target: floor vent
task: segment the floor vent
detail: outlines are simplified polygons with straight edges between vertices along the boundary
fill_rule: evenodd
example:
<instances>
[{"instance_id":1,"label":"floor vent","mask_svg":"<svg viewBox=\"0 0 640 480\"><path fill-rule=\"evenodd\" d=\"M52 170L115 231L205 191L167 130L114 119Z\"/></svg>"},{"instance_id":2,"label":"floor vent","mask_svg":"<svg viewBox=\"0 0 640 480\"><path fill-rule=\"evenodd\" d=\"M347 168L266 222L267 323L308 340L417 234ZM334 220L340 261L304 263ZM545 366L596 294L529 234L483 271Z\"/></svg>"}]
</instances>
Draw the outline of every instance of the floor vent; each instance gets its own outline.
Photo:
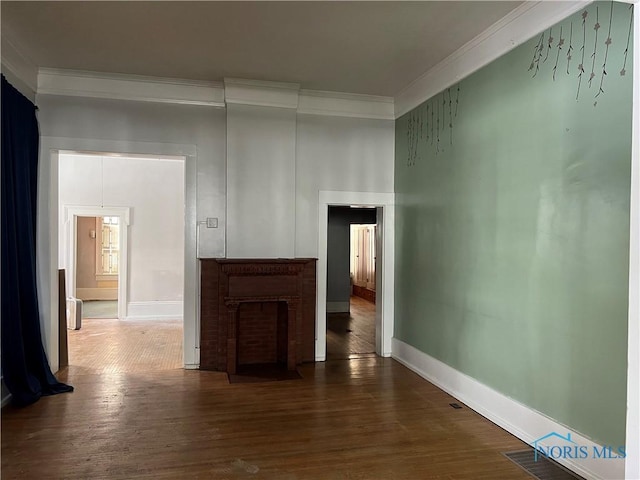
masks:
<instances>
[{"instance_id":1,"label":"floor vent","mask_svg":"<svg viewBox=\"0 0 640 480\"><path fill-rule=\"evenodd\" d=\"M557 463L544 457L538 456L537 461L534 458L534 449L509 452L502 453L508 458L528 473L538 480L574 480L576 479L583 480L581 476L576 475Z\"/></svg>"}]
</instances>

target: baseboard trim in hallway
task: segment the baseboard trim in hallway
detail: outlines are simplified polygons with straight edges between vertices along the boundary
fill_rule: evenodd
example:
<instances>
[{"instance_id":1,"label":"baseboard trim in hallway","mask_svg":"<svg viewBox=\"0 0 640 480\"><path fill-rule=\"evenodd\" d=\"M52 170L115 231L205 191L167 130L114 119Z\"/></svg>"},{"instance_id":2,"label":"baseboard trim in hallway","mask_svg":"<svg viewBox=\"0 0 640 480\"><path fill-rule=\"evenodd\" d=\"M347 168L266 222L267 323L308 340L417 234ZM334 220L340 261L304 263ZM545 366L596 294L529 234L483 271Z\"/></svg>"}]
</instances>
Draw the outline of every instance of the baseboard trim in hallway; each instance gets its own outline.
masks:
<instances>
[{"instance_id":1,"label":"baseboard trim in hallway","mask_svg":"<svg viewBox=\"0 0 640 480\"><path fill-rule=\"evenodd\" d=\"M578 433L538 412L495 390L406 343L394 338L392 342L392 357L422 377L440 388L465 404L470 408L528 444L552 432L557 432L563 435L570 433L572 441L581 446L585 446L589 452L602 451L603 446L597 444ZM625 478L625 459L591 458L581 459L559 458L555 461L588 480L612 480ZM545 441L539 445L549 447L557 444Z\"/></svg>"}]
</instances>

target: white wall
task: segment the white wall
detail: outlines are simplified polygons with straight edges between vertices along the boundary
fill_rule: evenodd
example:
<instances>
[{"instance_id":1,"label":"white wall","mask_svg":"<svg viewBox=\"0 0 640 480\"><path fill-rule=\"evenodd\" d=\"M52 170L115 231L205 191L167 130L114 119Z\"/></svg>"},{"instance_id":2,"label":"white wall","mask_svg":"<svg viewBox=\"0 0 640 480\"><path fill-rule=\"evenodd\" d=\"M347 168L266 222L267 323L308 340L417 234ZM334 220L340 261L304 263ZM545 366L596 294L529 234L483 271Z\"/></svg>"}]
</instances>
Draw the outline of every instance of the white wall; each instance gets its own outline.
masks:
<instances>
[{"instance_id":1,"label":"white wall","mask_svg":"<svg viewBox=\"0 0 640 480\"><path fill-rule=\"evenodd\" d=\"M229 105L229 138L227 138L227 111L212 107L49 95L37 95L42 141L40 183L38 256L43 329L52 365L56 367L57 352L51 318L55 313L53 306L57 300L57 285L51 272L57 265L58 246L53 246L48 232L53 233L57 243L58 205L49 206L49 198L58 198L51 180L58 177L57 162L49 157L52 144L64 149L166 154L187 150L195 152L193 162L187 161L186 184L186 223L184 328L185 332L185 365L197 365L199 361L198 272L195 252L189 253L191 238L199 237L198 252L200 257L251 256L280 257L318 257L318 211L319 191L376 192L393 192L394 121L295 114L295 109ZM198 227L208 217L218 217L218 229ZM118 144L119 150L105 149L100 146ZM227 139L229 143L229 173L227 177ZM260 183L268 185L268 190L256 189ZM227 210L227 180L229 184L229 206Z\"/></svg>"},{"instance_id":2,"label":"white wall","mask_svg":"<svg viewBox=\"0 0 640 480\"><path fill-rule=\"evenodd\" d=\"M71 97L48 95L37 95L41 136L109 140L125 142L150 142L168 144L193 145L197 151L196 211L198 220L203 220L207 217L218 217L220 228L203 230L200 240L202 250L210 257L223 257L225 253L226 172L225 157L225 110L209 107Z\"/></svg>"},{"instance_id":3,"label":"white wall","mask_svg":"<svg viewBox=\"0 0 640 480\"><path fill-rule=\"evenodd\" d=\"M394 121L296 114L294 109L229 104L227 108L227 192L227 256L236 258L285 257L318 257L318 197L321 190L372 192L387 193L393 190Z\"/></svg>"},{"instance_id":4,"label":"white wall","mask_svg":"<svg viewBox=\"0 0 640 480\"><path fill-rule=\"evenodd\" d=\"M183 302L184 268L184 161L163 159L111 157L92 155L61 154L59 158L59 234L60 268L66 268L64 251L66 244L64 206L122 206L131 208L131 222L129 227L128 298L130 303L150 303L147 315L166 316L161 303L153 306L153 302Z\"/></svg>"},{"instance_id":5,"label":"white wall","mask_svg":"<svg viewBox=\"0 0 640 480\"><path fill-rule=\"evenodd\" d=\"M319 192L323 190L330 191L368 192L386 193L393 192L394 184L394 147L395 123L391 120L381 120L305 115L299 114L297 118L295 215L296 221L295 257L318 257L318 208Z\"/></svg>"},{"instance_id":6,"label":"white wall","mask_svg":"<svg viewBox=\"0 0 640 480\"><path fill-rule=\"evenodd\" d=\"M196 259L196 236L200 241L200 253L213 257L223 257L225 253L226 168L225 161L225 110L210 107L49 95L37 95L41 136L38 213L38 285L45 347L53 370L57 370L57 330L53 328L57 314L57 289L58 223L57 186L58 164L56 150L94 151L145 154L186 155L186 182L184 309L184 364L190 368L199 364L198 267ZM207 217L218 217L220 227L216 229L201 229L198 234L197 223Z\"/></svg>"},{"instance_id":7,"label":"white wall","mask_svg":"<svg viewBox=\"0 0 640 480\"><path fill-rule=\"evenodd\" d=\"M227 255L232 258L286 258L294 256L295 226L295 181L296 161L295 152L296 113L294 109L229 104L227 109Z\"/></svg>"}]
</instances>

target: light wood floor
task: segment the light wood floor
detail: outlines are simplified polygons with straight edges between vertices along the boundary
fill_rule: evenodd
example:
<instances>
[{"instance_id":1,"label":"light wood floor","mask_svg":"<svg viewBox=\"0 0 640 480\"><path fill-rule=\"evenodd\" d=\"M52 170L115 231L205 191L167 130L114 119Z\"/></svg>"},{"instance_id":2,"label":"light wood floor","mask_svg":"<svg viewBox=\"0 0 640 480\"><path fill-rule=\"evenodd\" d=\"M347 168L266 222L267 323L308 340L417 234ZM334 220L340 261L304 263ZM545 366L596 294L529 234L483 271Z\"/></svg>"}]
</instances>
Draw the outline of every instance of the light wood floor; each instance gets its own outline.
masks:
<instances>
[{"instance_id":1,"label":"light wood floor","mask_svg":"<svg viewBox=\"0 0 640 480\"><path fill-rule=\"evenodd\" d=\"M69 364L78 372L99 374L103 373L144 372L159 370L179 369L183 366L182 344L182 322L178 320L158 320L122 321L115 319L83 319L81 330L68 330Z\"/></svg>"},{"instance_id":2,"label":"light wood floor","mask_svg":"<svg viewBox=\"0 0 640 480\"><path fill-rule=\"evenodd\" d=\"M523 443L467 408L455 410L449 406L454 399L393 360L374 356L301 365L303 379L264 383L229 384L225 373L158 368L163 360L149 361L150 355L157 359L176 356L175 342L182 337L170 322L158 331L140 321L122 328L109 323L101 336L90 322L70 338L71 345L85 335L86 360L75 360L57 376L75 386L75 392L46 398L25 409L3 408L1 462L3 479L210 479L345 480L406 479L531 480L528 476L500 453L525 448ZM117 367L100 368L96 359L117 359ZM173 341L162 340L164 334L175 337ZM116 340L117 348L104 335Z\"/></svg>"},{"instance_id":3,"label":"light wood floor","mask_svg":"<svg viewBox=\"0 0 640 480\"><path fill-rule=\"evenodd\" d=\"M375 350L375 304L353 295L350 299L350 313L331 313L327 315L327 360L356 358L365 354L373 354Z\"/></svg>"}]
</instances>

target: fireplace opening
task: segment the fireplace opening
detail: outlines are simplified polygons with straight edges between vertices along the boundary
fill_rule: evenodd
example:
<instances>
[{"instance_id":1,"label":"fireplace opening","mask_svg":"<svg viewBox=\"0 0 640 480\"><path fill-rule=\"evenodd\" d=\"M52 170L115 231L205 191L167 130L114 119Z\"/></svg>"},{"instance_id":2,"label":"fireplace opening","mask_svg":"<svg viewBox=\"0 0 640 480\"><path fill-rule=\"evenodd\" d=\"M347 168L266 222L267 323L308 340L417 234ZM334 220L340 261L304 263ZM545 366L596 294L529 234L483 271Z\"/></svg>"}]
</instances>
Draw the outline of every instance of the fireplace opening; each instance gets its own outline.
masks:
<instances>
[{"instance_id":1,"label":"fireplace opening","mask_svg":"<svg viewBox=\"0 0 640 480\"><path fill-rule=\"evenodd\" d=\"M239 305L238 312L237 353L237 369L238 373L259 367L264 368L269 367L287 369L288 323L288 310L287 303L282 301L267 302L243 303Z\"/></svg>"},{"instance_id":2,"label":"fireplace opening","mask_svg":"<svg viewBox=\"0 0 640 480\"><path fill-rule=\"evenodd\" d=\"M299 331L299 323L297 319L297 308L300 300L296 297L287 296L285 297L227 297L225 301L228 311L227 346L227 373L232 374L257 366L264 368L270 365L276 367L282 363L285 370L295 371L298 363Z\"/></svg>"}]
</instances>

